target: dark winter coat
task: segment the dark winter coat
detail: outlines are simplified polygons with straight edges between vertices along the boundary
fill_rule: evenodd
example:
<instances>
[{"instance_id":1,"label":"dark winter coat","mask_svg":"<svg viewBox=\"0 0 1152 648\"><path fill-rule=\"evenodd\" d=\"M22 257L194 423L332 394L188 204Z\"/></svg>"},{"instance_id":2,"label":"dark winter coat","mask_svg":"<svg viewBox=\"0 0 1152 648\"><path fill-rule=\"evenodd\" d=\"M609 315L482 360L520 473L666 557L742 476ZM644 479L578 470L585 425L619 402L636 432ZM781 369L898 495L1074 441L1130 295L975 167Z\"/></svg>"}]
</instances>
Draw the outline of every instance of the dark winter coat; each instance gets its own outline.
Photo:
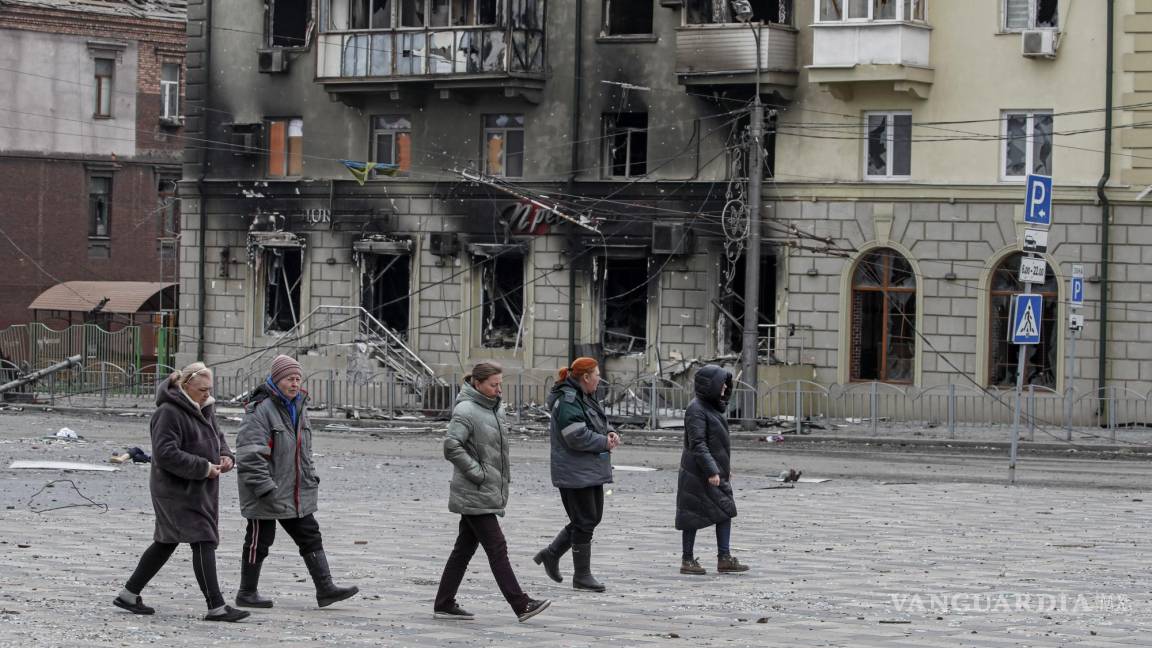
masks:
<instances>
[{"instance_id":1,"label":"dark winter coat","mask_svg":"<svg viewBox=\"0 0 1152 648\"><path fill-rule=\"evenodd\" d=\"M584 393L579 384L574 378L570 377L554 386L546 401L551 414L550 427L551 453L550 452L552 482L555 487L573 489L597 486L613 482L613 472L608 444L608 434L611 430L601 404L592 396Z\"/></svg>"},{"instance_id":2,"label":"dark winter coat","mask_svg":"<svg viewBox=\"0 0 1152 648\"><path fill-rule=\"evenodd\" d=\"M242 515L247 519L287 519L304 517L317 511L319 478L312 460L312 435L306 408L307 394L301 390L294 401L298 419L294 425L285 399L274 386L266 383L256 389L245 408L245 414L237 439L237 464L239 495Z\"/></svg>"},{"instance_id":3,"label":"dark winter coat","mask_svg":"<svg viewBox=\"0 0 1152 648\"><path fill-rule=\"evenodd\" d=\"M234 457L216 423L213 400L201 409L185 395L178 384L170 378L163 381L157 388L156 399L157 408L151 417L150 426L152 453L150 488L155 515L154 541L164 543L187 543L208 542L218 545L219 478L208 479L210 464L219 464L222 456Z\"/></svg>"},{"instance_id":4,"label":"dark winter coat","mask_svg":"<svg viewBox=\"0 0 1152 648\"><path fill-rule=\"evenodd\" d=\"M725 412L728 402L721 395L722 388L727 385L726 395L731 395L732 377L729 372L715 365L707 365L697 372L694 382L695 397L687 407L685 414L684 443L679 471L675 528L680 529L701 529L735 517L737 513L730 482L730 442ZM708 478L713 475L720 475L720 486L709 485Z\"/></svg>"},{"instance_id":5,"label":"dark winter coat","mask_svg":"<svg viewBox=\"0 0 1152 648\"><path fill-rule=\"evenodd\" d=\"M490 398L482 394L466 382L461 387L454 406L443 445L444 456L455 467L450 485L449 511L464 515L503 514L509 498L509 485L511 480L507 428L499 398Z\"/></svg>"}]
</instances>

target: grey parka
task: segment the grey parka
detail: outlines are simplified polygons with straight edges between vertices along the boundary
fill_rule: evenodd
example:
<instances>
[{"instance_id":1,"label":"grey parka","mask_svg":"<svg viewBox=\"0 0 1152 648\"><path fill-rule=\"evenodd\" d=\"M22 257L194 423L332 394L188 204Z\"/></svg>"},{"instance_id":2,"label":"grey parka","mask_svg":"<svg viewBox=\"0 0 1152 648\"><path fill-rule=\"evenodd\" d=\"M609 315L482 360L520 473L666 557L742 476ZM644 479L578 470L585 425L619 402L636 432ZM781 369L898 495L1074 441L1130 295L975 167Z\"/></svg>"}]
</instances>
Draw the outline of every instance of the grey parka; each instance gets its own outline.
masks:
<instances>
[{"instance_id":1,"label":"grey parka","mask_svg":"<svg viewBox=\"0 0 1152 648\"><path fill-rule=\"evenodd\" d=\"M452 463L454 470L450 485L449 511L463 515L503 514L509 498L510 471L507 429L499 398L487 398L466 382L461 387L454 406L443 445L445 458Z\"/></svg>"},{"instance_id":2,"label":"grey parka","mask_svg":"<svg viewBox=\"0 0 1152 648\"><path fill-rule=\"evenodd\" d=\"M281 396L266 383L257 388L245 409L245 415L238 434L236 454L241 513L245 519L289 519L307 516L317 510L319 480L312 459L312 434L306 408L307 394L301 391L296 405L298 416L295 427Z\"/></svg>"}]
</instances>

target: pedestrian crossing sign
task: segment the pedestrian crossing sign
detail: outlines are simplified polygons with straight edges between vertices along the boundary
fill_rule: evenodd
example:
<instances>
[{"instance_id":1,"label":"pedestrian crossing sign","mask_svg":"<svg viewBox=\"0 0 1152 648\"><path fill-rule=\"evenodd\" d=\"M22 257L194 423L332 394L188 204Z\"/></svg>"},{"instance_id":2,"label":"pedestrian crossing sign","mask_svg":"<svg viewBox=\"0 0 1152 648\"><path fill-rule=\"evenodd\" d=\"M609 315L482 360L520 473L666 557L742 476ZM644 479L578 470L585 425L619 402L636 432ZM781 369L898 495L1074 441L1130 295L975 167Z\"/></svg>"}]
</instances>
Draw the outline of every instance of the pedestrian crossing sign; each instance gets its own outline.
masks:
<instances>
[{"instance_id":1,"label":"pedestrian crossing sign","mask_svg":"<svg viewBox=\"0 0 1152 648\"><path fill-rule=\"evenodd\" d=\"M1012 313L1011 342L1015 344L1038 344L1040 340L1042 307L1042 296L1038 294L1020 294L1014 296Z\"/></svg>"}]
</instances>

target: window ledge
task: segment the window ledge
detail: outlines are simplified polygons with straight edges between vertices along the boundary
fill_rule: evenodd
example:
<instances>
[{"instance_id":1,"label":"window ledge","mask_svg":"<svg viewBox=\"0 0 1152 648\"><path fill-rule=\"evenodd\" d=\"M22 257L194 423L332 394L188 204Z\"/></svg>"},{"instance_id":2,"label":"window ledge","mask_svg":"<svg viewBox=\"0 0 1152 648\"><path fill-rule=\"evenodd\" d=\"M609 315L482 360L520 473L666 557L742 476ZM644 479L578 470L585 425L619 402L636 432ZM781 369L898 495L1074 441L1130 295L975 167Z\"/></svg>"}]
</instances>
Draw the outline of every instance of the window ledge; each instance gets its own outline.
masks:
<instances>
[{"instance_id":1,"label":"window ledge","mask_svg":"<svg viewBox=\"0 0 1152 648\"><path fill-rule=\"evenodd\" d=\"M654 34L642 34L612 35L601 34L596 38L596 43L611 44L642 43L656 43L659 39L658 35Z\"/></svg>"},{"instance_id":2,"label":"window ledge","mask_svg":"<svg viewBox=\"0 0 1152 648\"><path fill-rule=\"evenodd\" d=\"M111 115L93 114L92 117L95 120L112 120L113 116Z\"/></svg>"},{"instance_id":3,"label":"window ledge","mask_svg":"<svg viewBox=\"0 0 1152 648\"><path fill-rule=\"evenodd\" d=\"M934 28L926 22L922 21L896 20L853 20L851 21L838 21L816 22L811 24L810 27L817 29L853 28L857 27L868 28L872 27L897 26L901 25L909 27L922 29L931 31Z\"/></svg>"}]
</instances>

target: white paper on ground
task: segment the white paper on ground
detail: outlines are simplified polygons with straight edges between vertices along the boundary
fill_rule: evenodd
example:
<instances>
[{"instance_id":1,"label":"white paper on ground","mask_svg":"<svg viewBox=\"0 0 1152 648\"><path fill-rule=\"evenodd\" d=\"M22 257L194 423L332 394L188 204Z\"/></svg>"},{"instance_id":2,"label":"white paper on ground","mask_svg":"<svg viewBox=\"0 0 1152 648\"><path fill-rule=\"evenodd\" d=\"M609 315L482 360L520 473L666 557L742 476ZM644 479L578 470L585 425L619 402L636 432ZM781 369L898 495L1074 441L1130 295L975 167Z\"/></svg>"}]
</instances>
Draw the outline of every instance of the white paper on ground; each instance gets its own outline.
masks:
<instances>
[{"instance_id":1,"label":"white paper on ground","mask_svg":"<svg viewBox=\"0 0 1152 648\"><path fill-rule=\"evenodd\" d=\"M111 472L118 471L119 468L104 465L73 462L49 461L27 460L16 460L11 463L9 469L29 469L62 470L89 471Z\"/></svg>"}]
</instances>

